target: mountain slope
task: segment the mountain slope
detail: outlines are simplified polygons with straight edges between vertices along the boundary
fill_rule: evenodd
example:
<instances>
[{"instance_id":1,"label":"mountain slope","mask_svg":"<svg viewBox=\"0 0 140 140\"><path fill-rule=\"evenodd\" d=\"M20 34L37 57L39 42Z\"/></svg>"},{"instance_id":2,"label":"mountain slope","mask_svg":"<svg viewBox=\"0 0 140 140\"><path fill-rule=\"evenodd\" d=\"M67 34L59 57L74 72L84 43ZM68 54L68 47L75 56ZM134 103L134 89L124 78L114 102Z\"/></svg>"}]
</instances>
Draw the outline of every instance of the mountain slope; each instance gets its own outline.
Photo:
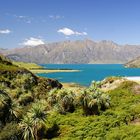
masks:
<instances>
[{"instance_id":1,"label":"mountain slope","mask_svg":"<svg viewBox=\"0 0 140 140\"><path fill-rule=\"evenodd\" d=\"M137 57L137 58L125 64L126 67L139 68L140 68L140 57Z\"/></svg>"},{"instance_id":2,"label":"mountain slope","mask_svg":"<svg viewBox=\"0 0 140 140\"><path fill-rule=\"evenodd\" d=\"M95 42L91 40L79 40L77 41L68 41L53 43L38 46L32 47L26 47L13 49L4 51L3 53L10 58L17 61L21 61L39 63L57 63L55 64L64 63L125 63L139 56L140 56L140 46L132 45L127 45L121 46L111 41L106 41L106 40L98 42Z\"/></svg>"}]
</instances>

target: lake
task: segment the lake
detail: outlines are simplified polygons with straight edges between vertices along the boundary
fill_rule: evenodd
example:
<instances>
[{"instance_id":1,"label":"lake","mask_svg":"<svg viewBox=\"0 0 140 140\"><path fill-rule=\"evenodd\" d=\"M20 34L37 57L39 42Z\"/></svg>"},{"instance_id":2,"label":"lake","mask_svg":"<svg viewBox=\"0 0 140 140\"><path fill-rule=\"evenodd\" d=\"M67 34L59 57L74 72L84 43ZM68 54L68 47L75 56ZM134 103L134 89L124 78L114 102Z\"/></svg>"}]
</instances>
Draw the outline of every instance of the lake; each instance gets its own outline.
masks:
<instances>
[{"instance_id":1,"label":"lake","mask_svg":"<svg viewBox=\"0 0 140 140\"><path fill-rule=\"evenodd\" d=\"M102 80L106 77L111 76L140 76L140 69L138 68L126 68L122 66L124 65L116 64L42 64L41 66L45 67L43 68L56 69L67 69L82 70L79 72L67 72L49 73L42 73L38 74L38 76L52 78L59 80L61 82L66 82L75 83L86 86L90 85L91 81L95 80L97 81Z\"/></svg>"}]
</instances>

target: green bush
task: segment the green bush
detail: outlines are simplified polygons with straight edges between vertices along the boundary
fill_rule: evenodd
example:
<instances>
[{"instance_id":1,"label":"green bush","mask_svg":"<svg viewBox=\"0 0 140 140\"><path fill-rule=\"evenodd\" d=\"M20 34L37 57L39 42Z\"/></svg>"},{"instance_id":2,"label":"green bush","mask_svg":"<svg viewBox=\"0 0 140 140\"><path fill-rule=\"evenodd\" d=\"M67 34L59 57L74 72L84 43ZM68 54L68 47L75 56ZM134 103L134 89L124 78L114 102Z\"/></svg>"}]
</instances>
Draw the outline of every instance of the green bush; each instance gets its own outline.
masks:
<instances>
[{"instance_id":1,"label":"green bush","mask_svg":"<svg viewBox=\"0 0 140 140\"><path fill-rule=\"evenodd\" d=\"M27 94L23 94L19 97L18 102L20 105L24 105L25 106L31 103L31 101L32 103L34 99L31 93L25 93Z\"/></svg>"},{"instance_id":2,"label":"green bush","mask_svg":"<svg viewBox=\"0 0 140 140\"><path fill-rule=\"evenodd\" d=\"M21 139L20 130L17 124L15 123L10 123L6 124L6 125L0 132L0 140L12 140Z\"/></svg>"},{"instance_id":3,"label":"green bush","mask_svg":"<svg viewBox=\"0 0 140 140\"><path fill-rule=\"evenodd\" d=\"M9 109L11 102L11 100L7 93L2 90L0 90L0 123L4 123L5 125L8 116L9 114Z\"/></svg>"}]
</instances>

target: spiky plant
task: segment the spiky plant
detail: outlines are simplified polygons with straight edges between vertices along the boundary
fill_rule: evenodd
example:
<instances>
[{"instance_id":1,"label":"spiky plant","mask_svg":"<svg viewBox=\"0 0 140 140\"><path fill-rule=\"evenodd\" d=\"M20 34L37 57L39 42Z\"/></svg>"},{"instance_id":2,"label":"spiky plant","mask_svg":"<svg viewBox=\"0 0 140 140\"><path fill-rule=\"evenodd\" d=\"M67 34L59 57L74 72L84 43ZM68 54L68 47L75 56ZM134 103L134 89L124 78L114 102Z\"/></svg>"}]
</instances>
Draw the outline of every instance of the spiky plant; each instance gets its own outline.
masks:
<instances>
[{"instance_id":1,"label":"spiky plant","mask_svg":"<svg viewBox=\"0 0 140 140\"><path fill-rule=\"evenodd\" d=\"M0 91L0 119L3 123L7 123L6 122L8 118L9 112L9 108L11 103L11 99L5 91L1 90Z\"/></svg>"},{"instance_id":2,"label":"spiky plant","mask_svg":"<svg viewBox=\"0 0 140 140\"><path fill-rule=\"evenodd\" d=\"M74 105L74 96L73 92L65 89L63 89L59 91L56 98L57 102L58 111L61 113L65 114L67 112L73 112L75 108Z\"/></svg>"},{"instance_id":3,"label":"spiky plant","mask_svg":"<svg viewBox=\"0 0 140 140\"><path fill-rule=\"evenodd\" d=\"M90 87L85 90L81 92L79 99L80 104L81 103L83 110L84 114L87 115L97 115L100 113L100 109L102 111L105 111L105 109L109 108L110 104L110 100L109 96L101 91L99 87L100 87L100 83L98 81L98 83L94 81Z\"/></svg>"},{"instance_id":4,"label":"spiky plant","mask_svg":"<svg viewBox=\"0 0 140 140\"><path fill-rule=\"evenodd\" d=\"M0 90L0 103L1 105L8 104L12 101L11 100L7 93L3 90Z\"/></svg>"},{"instance_id":5,"label":"spiky plant","mask_svg":"<svg viewBox=\"0 0 140 140\"><path fill-rule=\"evenodd\" d=\"M18 99L18 103L21 105L25 105L26 107L26 105L31 103L31 101L32 103L34 99L32 94L33 93L29 92L25 94L21 94L19 98Z\"/></svg>"},{"instance_id":6,"label":"spiky plant","mask_svg":"<svg viewBox=\"0 0 140 140\"><path fill-rule=\"evenodd\" d=\"M21 128L22 136L24 140L35 140L34 132L33 125L33 119L27 116L25 116L21 121L19 124L20 128Z\"/></svg>"},{"instance_id":7,"label":"spiky plant","mask_svg":"<svg viewBox=\"0 0 140 140\"><path fill-rule=\"evenodd\" d=\"M32 108L29 112L28 115L31 119L32 117L33 129L34 135L36 140L38 140L38 132L43 126L44 128L44 126L46 122L47 113L45 111L44 105L43 107L41 104L35 104L35 106L34 104Z\"/></svg>"},{"instance_id":8,"label":"spiky plant","mask_svg":"<svg viewBox=\"0 0 140 140\"><path fill-rule=\"evenodd\" d=\"M82 91L80 96L79 97L79 101L83 109L84 114L86 115L90 115L91 113L89 112L91 112L89 107L89 103L92 99L92 97L89 92L88 93L85 89L84 91Z\"/></svg>"},{"instance_id":9,"label":"spiky plant","mask_svg":"<svg viewBox=\"0 0 140 140\"><path fill-rule=\"evenodd\" d=\"M50 107L52 107L56 104L57 100L57 94L59 90L55 88L51 90L48 94L47 101Z\"/></svg>"},{"instance_id":10,"label":"spiky plant","mask_svg":"<svg viewBox=\"0 0 140 140\"><path fill-rule=\"evenodd\" d=\"M110 107L110 97L104 93L99 97L98 101L100 105L100 110L104 111L108 108Z\"/></svg>"},{"instance_id":11,"label":"spiky plant","mask_svg":"<svg viewBox=\"0 0 140 140\"><path fill-rule=\"evenodd\" d=\"M89 103L88 105L89 111L90 114L88 115L98 115L99 114L99 110L98 103L96 99L92 99Z\"/></svg>"},{"instance_id":12,"label":"spiky plant","mask_svg":"<svg viewBox=\"0 0 140 140\"><path fill-rule=\"evenodd\" d=\"M49 95L56 94L58 93L59 89L55 88L51 90L50 89Z\"/></svg>"},{"instance_id":13,"label":"spiky plant","mask_svg":"<svg viewBox=\"0 0 140 140\"><path fill-rule=\"evenodd\" d=\"M53 94L49 96L47 100L47 101L50 106L50 107L54 107L53 106L56 102L56 95L53 95Z\"/></svg>"},{"instance_id":14,"label":"spiky plant","mask_svg":"<svg viewBox=\"0 0 140 140\"><path fill-rule=\"evenodd\" d=\"M47 100L43 99L35 101L38 105L39 104L44 107L44 110L45 112L50 110L51 108Z\"/></svg>"},{"instance_id":15,"label":"spiky plant","mask_svg":"<svg viewBox=\"0 0 140 140\"><path fill-rule=\"evenodd\" d=\"M99 81L95 82L97 81L92 81L92 82L89 88L88 87L89 91L94 92L98 91L101 84L101 82Z\"/></svg>"},{"instance_id":16,"label":"spiky plant","mask_svg":"<svg viewBox=\"0 0 140 140\"><path fill-rule=\"evenodd\" d=\"M22 109L20 105L19 107L19 103L18 105L15 101L12 101L9 107L9 118L12 122L12 120L18 121L22 115Z\"/></svg>"},{"instance_id":17,"label":"spiky plant","mask_svg":"<svg viewBox=\"0 0 140 140\"><path fill-rule=\"evenodd\" d=\"M37 140L39 139L38 132L40 130L42 129L40 128L44 128L46 121L46 117L47 115L45 111L44 112L44 107L40 104L33 104L33 105L30 111L28 113L27 111L27 116L24 117L21 121L19 125L22 131L23 135L23 139L28 140Z\"/></svg>"}]
</instances>

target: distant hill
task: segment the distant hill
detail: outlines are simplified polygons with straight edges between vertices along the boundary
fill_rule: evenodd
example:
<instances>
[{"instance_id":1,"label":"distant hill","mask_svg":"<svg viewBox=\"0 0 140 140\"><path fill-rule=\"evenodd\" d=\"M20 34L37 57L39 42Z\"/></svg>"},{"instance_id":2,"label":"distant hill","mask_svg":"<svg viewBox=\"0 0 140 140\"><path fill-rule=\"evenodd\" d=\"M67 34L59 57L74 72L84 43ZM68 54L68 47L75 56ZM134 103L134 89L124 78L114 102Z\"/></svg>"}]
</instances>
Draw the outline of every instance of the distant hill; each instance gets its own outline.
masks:
<instances>
[{"instance_id":1,"label":"distant hill","mask_svg":"<svg viewBox=\"0 0 140 140\"><path fill-rule=\"evenodd\" d=\"M33 47L25 47L2 51L3 54L12 59L18 61L30 62L37 63L53 63L57 64L74 63L74 64L79 63L98 63L103 64L108 63L106 64L117 63L125 63L139 56L140 56L140 45L119 45L111 41L108 41L104 40L99 42L95 42L91 40L85 39L86 40L69 41L59 42L42 45Z\"/></svg>"},{"instance_id":2,"label":"distant hill","mask_svg":"<svg viewBox=\"0 0 140 140\"><path fill-rule=\"evenodd\" d=\"M137 58L133 60L128 62L128 63L125 64L126 67L139 68L140 68L140 57L137 57Z\"/></svg>"},{"instance_id":3,"label":"distant hill","mask_svg":"<svg viewBox=\"0 0 140 140\"><path fill-rule=\"evenodd\" d=\"M7 50L7 49L0 48L0 55L4 54Z\"/></svg>"}]
</instances>

